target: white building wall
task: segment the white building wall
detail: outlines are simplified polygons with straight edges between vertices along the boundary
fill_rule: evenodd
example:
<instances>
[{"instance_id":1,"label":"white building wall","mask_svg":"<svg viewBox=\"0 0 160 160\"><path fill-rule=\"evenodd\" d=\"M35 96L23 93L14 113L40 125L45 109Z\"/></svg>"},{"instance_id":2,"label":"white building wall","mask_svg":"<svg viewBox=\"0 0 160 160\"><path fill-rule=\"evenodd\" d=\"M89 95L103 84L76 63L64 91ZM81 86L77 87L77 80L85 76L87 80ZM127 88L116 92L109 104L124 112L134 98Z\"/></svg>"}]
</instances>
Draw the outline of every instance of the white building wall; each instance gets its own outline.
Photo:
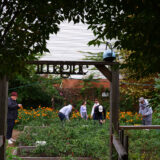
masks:
<instances>
[{"instance_id":1,"label":"white building wall","mask_svg":"<svg viewBox=\"0 0 160 160\"><path fill-rule=\"evenodd\" d=\"M48 42L47 43L47 48L49 49L50 53L48 53L41 58L43 60L81 60L86 56L83 56L87 54L81 53L79 51L89 52L93 52L95 53L99 52L103 52L105 48L105 45L99 46L101 47L95 46L97 47L92 46L88 46L87 44L89 41L95 39L91 30L87 30L87 25L85 25L81 23L77 24L64 22L60 26L60 30L57 35L50 35L50 38Z\"/></svg>"},{"instance_id":2,"label":"white building wall","mask_svg":"<svg viewBox=\"0 0 160 160\"><path fill-rule=\"evenodd\" d=\"M47 48L49 49L50 53L47 53L41 57L41 60L66 60L76 61L77 60L83 60L83 58L85 58L86 53L82 53L79 51L87 52L91 52L95 53L102 52L105 50L105 45L97 46L88 46L87 43L95 38L91 30L87 30L88 26L81 23L77 24L65 22L60 25L60 30L57 35L50 35L50 38L47 43ZM99 78L104 78L100 72L98 71L90 71L88 75L93 72L95 72L97 76L94 78L101 77ZM71 78L83 78L83 76L71 76Z\"/></svg>"}]
</instances>

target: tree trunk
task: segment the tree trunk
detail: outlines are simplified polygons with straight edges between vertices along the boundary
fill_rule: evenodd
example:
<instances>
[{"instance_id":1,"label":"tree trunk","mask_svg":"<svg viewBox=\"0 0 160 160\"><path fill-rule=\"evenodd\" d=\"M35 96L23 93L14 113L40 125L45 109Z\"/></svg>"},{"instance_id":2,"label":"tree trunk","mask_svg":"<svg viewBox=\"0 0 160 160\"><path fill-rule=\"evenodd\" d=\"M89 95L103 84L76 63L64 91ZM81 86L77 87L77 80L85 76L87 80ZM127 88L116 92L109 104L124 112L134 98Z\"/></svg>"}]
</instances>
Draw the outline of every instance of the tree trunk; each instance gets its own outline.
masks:
<instances>
[{"instance_id":1,"label":"tree trunk","mask_svg":"<svg viewBox=\"0 0 160 160\"><path fill-rule=\"evenodd\" d=\"M3 141L2 139L3 143L2 146L0 148L0 160L6 160L6 142L5 144L6 137L7 119L8 103L8 82L6 76L4 76L4 77L0 79L0 136L1 134Z\"/></svg>"}]
</instances>

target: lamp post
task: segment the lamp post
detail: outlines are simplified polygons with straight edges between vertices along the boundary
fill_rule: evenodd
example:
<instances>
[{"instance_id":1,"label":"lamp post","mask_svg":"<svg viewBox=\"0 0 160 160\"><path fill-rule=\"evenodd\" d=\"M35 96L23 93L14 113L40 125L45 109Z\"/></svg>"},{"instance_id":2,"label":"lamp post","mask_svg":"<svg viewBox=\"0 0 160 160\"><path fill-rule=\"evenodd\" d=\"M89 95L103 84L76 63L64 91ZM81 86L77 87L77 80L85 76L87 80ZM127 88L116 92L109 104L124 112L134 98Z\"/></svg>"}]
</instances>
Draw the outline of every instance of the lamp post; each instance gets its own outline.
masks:
<instances>
[{"instance_id":1,"label":"lamp post","mask_svg":"<svg viewBox=\"0 0 160 160\"><path fill-rule=\"evenodd\" d=\"M115 53L113 50L113 48L111 44L112 43L106 42L106 48L103 54L103 60L106 61L110 61L111 62L116 58Z\"/></svg>"}]
</instances>

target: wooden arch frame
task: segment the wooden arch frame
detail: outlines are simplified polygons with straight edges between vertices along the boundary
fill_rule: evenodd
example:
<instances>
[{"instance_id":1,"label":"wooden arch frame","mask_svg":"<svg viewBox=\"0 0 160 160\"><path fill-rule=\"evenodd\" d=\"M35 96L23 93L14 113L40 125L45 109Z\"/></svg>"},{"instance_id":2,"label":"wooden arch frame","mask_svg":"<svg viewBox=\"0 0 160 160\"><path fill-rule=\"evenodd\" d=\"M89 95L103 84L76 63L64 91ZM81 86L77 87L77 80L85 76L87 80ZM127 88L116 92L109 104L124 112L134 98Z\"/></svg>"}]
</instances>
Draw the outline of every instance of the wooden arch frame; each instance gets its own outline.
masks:
<instances>
[{"instance_id":1,"label":"wooden arch frame","mask_svg":"<svg viewBox=\"0 0 160 160\"><path fill-rule=\"evenodd\" d=\"M86 73L82 70L84 66L93 65L110 81L110 160L112 160L113 146L113 141L114 141L113 137L113 133L116 132L118 133L119 127L119 71L117 62L107 62L81 61L29 61L28 64L37 66L37 73L42 74L71 74L69 75L76 74L84 74ZM5 151L6 145L5 147L6 134L6 130L7 110L8 86L8 82L5 76L0 80L0 158L1 160L5 160ZM53 68L58 65L59 65L59 70L55 69L51 71L50 70L50 65ZM70 66L71 67L67 68L68 72L64 72L64 65ZM78 72L75 72L75 66L78 66L79 70ZM44 71L43 65L44 66L46 66ZM107 66L111 66L109 68L105 67Z\"/></svg>"}]
</instances>

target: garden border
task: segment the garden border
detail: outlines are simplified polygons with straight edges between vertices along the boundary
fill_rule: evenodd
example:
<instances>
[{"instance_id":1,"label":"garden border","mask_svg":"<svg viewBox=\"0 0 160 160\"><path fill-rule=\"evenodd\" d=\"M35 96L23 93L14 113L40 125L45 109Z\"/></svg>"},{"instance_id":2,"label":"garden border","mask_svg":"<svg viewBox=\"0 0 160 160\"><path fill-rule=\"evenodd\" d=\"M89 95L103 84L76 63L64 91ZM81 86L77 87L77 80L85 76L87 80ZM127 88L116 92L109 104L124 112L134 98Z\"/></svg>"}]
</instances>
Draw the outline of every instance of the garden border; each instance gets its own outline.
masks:
<instances>
[{"instance_id":1,"label":"garden border","mask_svg":"<svg viewBox=\"0 0 160 160\"><path fill-rule=\"evenodd\" d=\"M15 156L17 156L24 160L62 160L66 157L29 157L25 156L27 157L22 156L19 156L21 151L22 152L25 150L29 152L33 149L37 147L35 146L20 146L16 148L14 152L16 153ZM92 160L92 158L90 157L72 157L75 158L78 160ZM16 158L15 158L12 160L16 160Z\"/></svg>"}]
</instances>

